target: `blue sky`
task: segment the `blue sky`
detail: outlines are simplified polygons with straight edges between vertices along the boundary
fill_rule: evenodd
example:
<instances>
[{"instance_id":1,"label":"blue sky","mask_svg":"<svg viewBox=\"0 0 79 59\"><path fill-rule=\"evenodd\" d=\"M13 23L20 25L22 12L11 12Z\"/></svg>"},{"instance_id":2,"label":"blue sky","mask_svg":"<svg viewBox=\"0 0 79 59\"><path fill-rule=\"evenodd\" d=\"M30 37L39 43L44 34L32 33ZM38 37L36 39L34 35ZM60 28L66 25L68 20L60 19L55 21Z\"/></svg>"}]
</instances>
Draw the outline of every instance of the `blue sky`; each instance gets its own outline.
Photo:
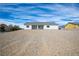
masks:
<instances>
[{"instance_id":1,"label":"blue sky","mask_svg":"<svg viewBox=\"0 0 79 59\"><path fill-rule=\"evenodd\" d=\"M69 22L77 22L78 24L79 20L79 4L77 3L69 3L71 4L65 3L0 3L0 23L12 24L16 24L21 26L22 27L24 26L22 25L26 22L53 22L53 21L59 24L59 25L63 25Z\"/></svg>"}]
</instances>

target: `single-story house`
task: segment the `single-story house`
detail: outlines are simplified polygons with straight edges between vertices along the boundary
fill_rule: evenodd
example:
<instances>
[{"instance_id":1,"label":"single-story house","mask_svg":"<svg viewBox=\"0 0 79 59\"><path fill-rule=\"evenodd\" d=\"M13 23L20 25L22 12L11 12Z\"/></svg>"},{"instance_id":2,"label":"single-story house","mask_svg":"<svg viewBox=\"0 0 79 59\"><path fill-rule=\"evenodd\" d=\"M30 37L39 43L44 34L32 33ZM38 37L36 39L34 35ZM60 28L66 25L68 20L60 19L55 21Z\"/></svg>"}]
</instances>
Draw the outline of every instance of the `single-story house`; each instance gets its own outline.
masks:
<instances>
[{"instance_id":1,"label":"single-story house","mask_svg":"<svg viewBox=\"0 0 79 59\"><path fill-rule=\"evenodd\" d=\"M79 29L79 25L78 24L69 22L69 23L65 25L65 29Z\"/></svg>"},{"instance_id":2,"label":"single-story house","mask_svg":"<svg viewBox=\"0 0 79 59\"><path fill-rule=\"evenodd\" d=\"M58 24L57 24L53 22L27 22L24 24L26 27L26 29L36 29L34 30L41 29L59 29L59 28Z\"/></svg>"}]
</instances>

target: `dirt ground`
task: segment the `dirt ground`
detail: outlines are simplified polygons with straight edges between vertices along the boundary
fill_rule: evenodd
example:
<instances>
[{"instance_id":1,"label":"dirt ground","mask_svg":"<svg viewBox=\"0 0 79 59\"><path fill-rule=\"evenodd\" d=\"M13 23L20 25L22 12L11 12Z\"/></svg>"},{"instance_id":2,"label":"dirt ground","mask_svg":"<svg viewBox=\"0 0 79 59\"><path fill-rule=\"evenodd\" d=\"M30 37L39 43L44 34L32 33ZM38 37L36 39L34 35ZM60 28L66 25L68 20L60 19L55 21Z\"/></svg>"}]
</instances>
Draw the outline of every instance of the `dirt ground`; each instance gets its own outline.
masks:
<instances>
[{"instance_id":1,"label":"dirt ground","mask_svg":"<svg viewBox=\"0 0 79 59\"><path fill-rule=\"evenodd\" d=\"M0 55L3 56L79 56L79 30L19 30L21 31L8 32L4 33L0 33Z\"/></svg>"}]
</instances>

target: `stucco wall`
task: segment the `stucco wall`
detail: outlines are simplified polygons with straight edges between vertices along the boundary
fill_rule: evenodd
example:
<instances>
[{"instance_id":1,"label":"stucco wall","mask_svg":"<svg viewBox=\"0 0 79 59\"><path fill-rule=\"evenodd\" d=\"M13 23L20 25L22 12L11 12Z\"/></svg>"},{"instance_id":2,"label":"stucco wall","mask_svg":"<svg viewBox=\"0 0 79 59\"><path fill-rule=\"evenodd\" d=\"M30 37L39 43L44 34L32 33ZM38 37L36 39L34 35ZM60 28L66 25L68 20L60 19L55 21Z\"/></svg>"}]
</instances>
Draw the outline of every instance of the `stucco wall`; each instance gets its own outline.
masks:
<instances>
[{"instance_id":1,"label":"stucco wall","mask_svg":"<svg viewBox=\"0 0 79 59\"><path fill-rule=\"evenodd\" d=\"M50 25L49 28L46 26L48 25L44 25L44 29L57 29L60 28L56 25Z\"/></svg>"},{"instance_id":2,"label":"stucco wall","mask_svg":"<svg viewBox=\"0 0 79 59\"><path fill-rule=\"evenodd\" d=\"M49 27L46 26L48 25L44 25L44 29L59 29L59 26L55 25L49 25ZM29 30L33 28L31 27L33 26L29 25L29 28L27 28L27 25L26 28L27 29L29 29Z\"/></svg>"},{"instance_id":3,"label":"stucco wall","mask_svg":"<svg viewBox=\"0 0 79 59\"><path fill-rule=\"evenodd\" d=\"M26 29L30 29L28 30L32 29L32 26L30 24L28 28L26 24Z\"/></svg>"}]
</instances>

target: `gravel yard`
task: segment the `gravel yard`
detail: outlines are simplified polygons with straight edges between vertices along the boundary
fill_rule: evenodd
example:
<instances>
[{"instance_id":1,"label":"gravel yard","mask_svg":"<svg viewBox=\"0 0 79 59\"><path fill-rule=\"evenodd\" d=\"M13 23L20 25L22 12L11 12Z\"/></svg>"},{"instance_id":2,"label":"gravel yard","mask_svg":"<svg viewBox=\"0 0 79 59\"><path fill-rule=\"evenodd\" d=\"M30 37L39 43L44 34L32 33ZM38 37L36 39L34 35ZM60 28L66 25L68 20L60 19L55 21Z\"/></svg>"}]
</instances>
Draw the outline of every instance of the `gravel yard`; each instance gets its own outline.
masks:
<instances>
[{"instance_id":1,"label":"gravel yard","mask_svg":"<svg viewBox=\"0 0 79 59\"><path fill-rule=\"evenodd\" d=\"M79 56L79 30L19 30L21 31L8 32L4 33L0 33L0 55L5 56L76 56L74 55Z\"/></svg>"}]
</instances>

